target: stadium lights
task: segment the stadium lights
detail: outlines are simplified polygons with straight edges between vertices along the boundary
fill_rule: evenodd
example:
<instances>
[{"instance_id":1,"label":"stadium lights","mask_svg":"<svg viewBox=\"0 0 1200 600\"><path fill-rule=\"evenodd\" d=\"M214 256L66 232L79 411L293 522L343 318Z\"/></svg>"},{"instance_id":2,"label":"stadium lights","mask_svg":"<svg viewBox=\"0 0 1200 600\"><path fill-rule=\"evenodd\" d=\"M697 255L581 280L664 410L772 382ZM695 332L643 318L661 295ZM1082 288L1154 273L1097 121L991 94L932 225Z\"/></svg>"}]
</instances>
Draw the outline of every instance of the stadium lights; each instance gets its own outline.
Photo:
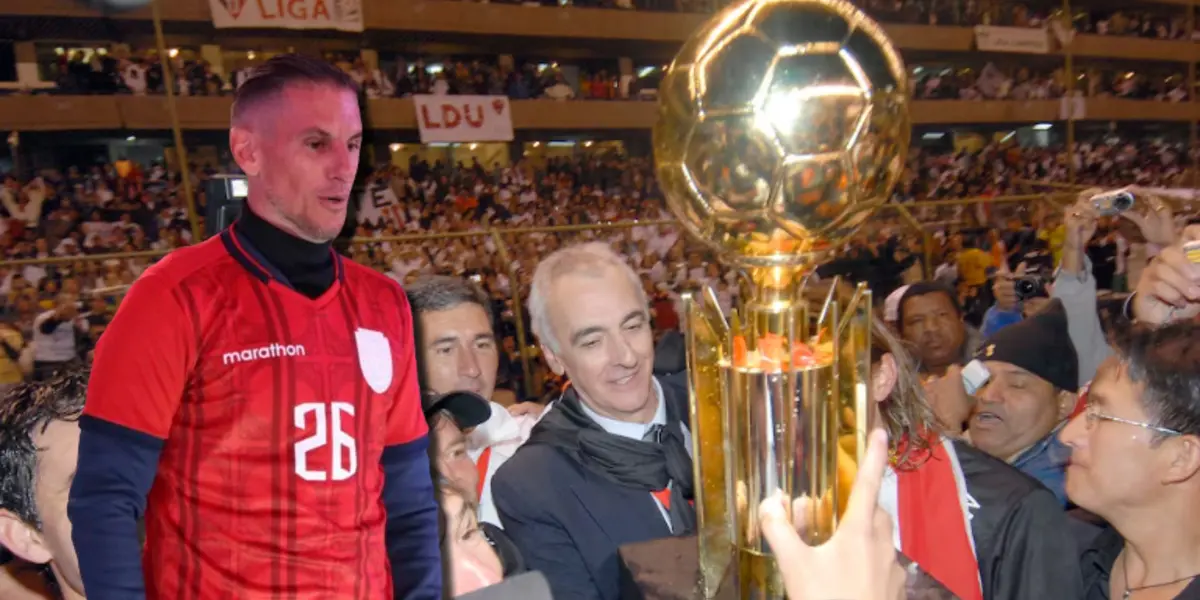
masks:
<instances>
[{"instance_id":1,"label":"stadium lights","mask_svg":"<svg viewBox=\"0 0 1200 600\"><path fill-rule=\"evenodd\" d=\"M1033 129L1039 131L1044 131L1049 130L1053 127L1051 123L1040 123L1033 125Z\"/></svg>"}]
</instances>

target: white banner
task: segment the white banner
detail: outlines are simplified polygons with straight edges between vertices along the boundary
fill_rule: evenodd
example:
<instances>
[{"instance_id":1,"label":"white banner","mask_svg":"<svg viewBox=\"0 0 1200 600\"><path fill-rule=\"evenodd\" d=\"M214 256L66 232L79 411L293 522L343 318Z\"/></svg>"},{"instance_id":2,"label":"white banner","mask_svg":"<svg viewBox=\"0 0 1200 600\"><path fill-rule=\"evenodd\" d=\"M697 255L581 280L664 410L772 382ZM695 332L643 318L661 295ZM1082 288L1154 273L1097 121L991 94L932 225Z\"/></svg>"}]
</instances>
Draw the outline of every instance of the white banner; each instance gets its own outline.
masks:
<instances>
[{"instance_id":1,"label":"white banner","mask_svg":"<svg viewBox=\"0 0 1200 600\"><path fill-rule=\"evenodd\" d=\"M209 0L213 24L217 28L328 29L355 32L364 31L362 0Z\"/></svg>"},{"instance_id":2,"label":"white banner","mask_svg":"<svg viewBox=\"0 0 1200 600\"><path fill-rule=\"evenodd\" d=\"M456 142L460 143L479 142L512 141L514 136L509 99L505 96L414 95L413 98L421 141L425 143Z\"/></svg>"},{"instance_id":3,"label":"white banner","mask_svg":"<svg viewBox=\"0 0 1200 600\"><path fill-rule=\"evenodd\" d=\"M1042 28L987 26L980 26L974 28L975 34L976 48L981 51L990 52L1005 52L1045 54L1050 52L1050 38L1046 29Z\"/></svg>"},{"instance_id":4,"label":"white banner","mask_svg":"<svg viewBox=\"0 0 1200 600\"><path fill-rule=\"evenodd\" d=\"M359 223L377 223L381 217L394 226L399 226L402 220L402 216L399 212L399 200L388 184L374 181L363 193L361 198L357 216Z\"/></svg>"}]
</instances>

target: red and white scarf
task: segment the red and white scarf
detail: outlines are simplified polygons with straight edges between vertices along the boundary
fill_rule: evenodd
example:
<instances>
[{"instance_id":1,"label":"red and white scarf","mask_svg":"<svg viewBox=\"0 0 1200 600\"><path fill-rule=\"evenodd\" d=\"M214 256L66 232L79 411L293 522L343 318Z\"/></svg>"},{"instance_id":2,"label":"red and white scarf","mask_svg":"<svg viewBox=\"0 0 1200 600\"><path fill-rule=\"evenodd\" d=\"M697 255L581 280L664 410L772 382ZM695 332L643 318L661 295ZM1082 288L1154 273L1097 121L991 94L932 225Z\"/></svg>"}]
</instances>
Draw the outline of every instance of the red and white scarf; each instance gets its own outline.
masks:
<instances>
[{"instance_id":1,"label":"red and white scarf","mask_svg":"<svg viewBox=\"0 0 1200 600\"><path fill-rule=\"evenodd\" d=\"M891 469L895 476L886 478L881 494L881 505L894 510L892 517L899 530L899 550L961 600L983 600L982 587L974 544L970 529L968 507L970 502L963 475L951 442L944 439L934 439L926 451L912 460L917 468L901 470ZM888 478L896 482L889 486Z\"/></svg>"}]
</instances>

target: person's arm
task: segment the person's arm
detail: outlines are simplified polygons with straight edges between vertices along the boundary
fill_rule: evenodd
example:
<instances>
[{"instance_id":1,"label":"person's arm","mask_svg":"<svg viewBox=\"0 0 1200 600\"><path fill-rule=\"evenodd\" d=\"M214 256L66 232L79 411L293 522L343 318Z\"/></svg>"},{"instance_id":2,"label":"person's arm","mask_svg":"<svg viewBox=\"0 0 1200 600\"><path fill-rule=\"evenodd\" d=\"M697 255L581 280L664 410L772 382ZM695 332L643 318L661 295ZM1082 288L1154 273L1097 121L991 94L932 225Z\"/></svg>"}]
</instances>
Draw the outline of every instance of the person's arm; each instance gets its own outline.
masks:
<instances>
[{"instance_id":1,"label":"person's arm","mask_svg":"<svg viewBox=\"0 0 1200 600\"><path fill-rule=\"evenodd\" d=\"M399 389L388 416L387 438L381 461L384 477L382 500L386 510L387 519L385 540L391 569L394 598L409 600L439 600L443 593L441 552L439 543L438 512L428 452L429 436L421 405L409 304L401 289L396 285L396 310L403 316L404 327L400 334L400 355L397 362Z\"/></svg>"},{"instance_id":2,"label":"person's arm","mask_svg":"<svg viewBox=\"0 0 1200 600\"><path fill-rule=\"evenodd\" d=\"M1051 296L1061 300L1068 318L1068 332L1078 357L1079 367L1078 374L1080 386L1093 378L1100 364L1112 354L1098 314L1096 281L1092 274L1092 265L1084 250L1084 245L1094 232L1096 227L1094 210L1090 202L1082 201L1067 209L1064 221L1067 231L1063 248L1063 256L1060 270L1054 281ZM1090 199L1090 194L1086 193L1082 196Z\"/></svg>"},{"instance_id":3,"label":"person's arm","mask_svg":"<svg viewBox=\"0 0 1200 600\"><path fill-rule=\"evenodd\" d=\"M143 277L132 286L96 350L84 412L80 420L79 459L68 502L68 515L72 523L72 537L88 598L103 600L139 600L146 597L137 520L144 515L147 495L155 479L159 457L184 392L187 375L195 362L198 333L174 286L153 275Z\"/></svg>"},{"instance_id":4,"label":"person's arm","mask_svg":"<svg viewBox=\"0 0 1200 600\"><path fill-rule=\"evenodd\" d=\"M990 581L983 595L990 600L1027 600L1031 598L1045 598L1066 599L1082 597L1082 582L1079 557L1080 550L1070 532L1067 517L1060 504L1049 490L1039 488L1032 491L1017 503L999 526L1001 530L996 536L988 562L991 569Z\"/></svg>"},{"instance_id":5,"label":"person's arm","mask_svg":"<svg viewBox=\"0 0 1200 600\"><path fill-rule=\"evenodd\" d=\"M43 334L48 335L52 334L64 320L59 315L57 311L45 313L37 318L35 325L38 330Z\"/></svg>"},{"instance_id":6,"label":"person's arm","mask_svg":"<svg viewBox=\"0 0 1200 600\"><path fill-rule=\"evenodd\" d=\"M555 598L568 598L574 600L601 600L598 588L580 552L570 534L552 513L556 506L555 498L545 498L545 491L555 489L551 486L536 486L522 485L521 476L515 469L521 465L510 460L497 471L492 481L492 498L505 532L518 547L529 569L543 573L549 582Z\"/></svg>"}]
</instances>

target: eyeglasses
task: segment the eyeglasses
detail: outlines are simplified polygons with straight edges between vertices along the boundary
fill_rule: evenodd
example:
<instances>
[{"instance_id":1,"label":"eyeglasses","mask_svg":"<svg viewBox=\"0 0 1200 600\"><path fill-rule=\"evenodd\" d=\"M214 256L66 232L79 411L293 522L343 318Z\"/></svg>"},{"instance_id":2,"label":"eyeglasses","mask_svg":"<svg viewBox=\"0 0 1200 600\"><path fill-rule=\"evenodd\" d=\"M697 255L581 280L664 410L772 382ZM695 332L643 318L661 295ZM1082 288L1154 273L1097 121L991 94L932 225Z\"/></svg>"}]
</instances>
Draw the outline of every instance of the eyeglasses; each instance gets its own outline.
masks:
<instances>
[{"instance_id":1,"label":"eyeglasses","mask_svg":"<svg viewBox=\"0 0 1200 600\"><path fill-rule=\"evenodd\" d=\"M1094 429L1096 422L1100 420L1124 424L1139 427L1169 436L1177 436L1182 434L1178 431L1154 425L1146 422L1131 420L1109 415L1099 412L1093 404L1089 401L1086 405L1085 410L1085 415L1088 431Z\"/></svg>"}]
</instances>

